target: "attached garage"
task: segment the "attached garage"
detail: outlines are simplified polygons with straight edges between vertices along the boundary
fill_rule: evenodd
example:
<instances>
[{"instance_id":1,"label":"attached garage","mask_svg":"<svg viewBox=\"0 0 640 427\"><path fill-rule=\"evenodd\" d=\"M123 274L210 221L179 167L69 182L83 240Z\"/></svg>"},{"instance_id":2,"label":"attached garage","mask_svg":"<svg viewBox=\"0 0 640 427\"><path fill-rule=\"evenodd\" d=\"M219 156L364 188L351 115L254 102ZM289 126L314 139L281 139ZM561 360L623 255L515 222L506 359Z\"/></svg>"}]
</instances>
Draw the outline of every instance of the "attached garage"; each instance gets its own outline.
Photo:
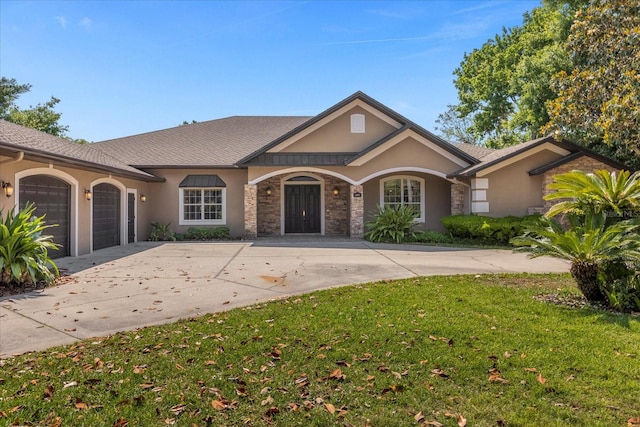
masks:
<instances>
[{"instance_id":1,"label":"attached garage","mask_svg":"<svg viewBox=\"0 0 640 427\"><path fill-rule=\"evenodd\" d=\"M45 215L46 224L51 225L57 224L58 225L47 229L46 233L52 235L55 243L61 245L60 249L49 252L50 257L55 259L70 255L70 229L71 197L71 186L61 179L47 175L31 175L20 179L19 190L19 202L21 209L30 203L34 203L36 206L35 214L38 216Z\"/></svg>"},{"instance_id":2,"label":"attached garage","mask_svg":"<svg viewBox=\"0 0 640 427\"><path fill-rule=\"evenodd\" d=\"M93 209L92 213L93 221L93 250L101 249L122 244L121 243L121 190L112 184L104 183L93 186Z\"/></svg>"}]
</instances>

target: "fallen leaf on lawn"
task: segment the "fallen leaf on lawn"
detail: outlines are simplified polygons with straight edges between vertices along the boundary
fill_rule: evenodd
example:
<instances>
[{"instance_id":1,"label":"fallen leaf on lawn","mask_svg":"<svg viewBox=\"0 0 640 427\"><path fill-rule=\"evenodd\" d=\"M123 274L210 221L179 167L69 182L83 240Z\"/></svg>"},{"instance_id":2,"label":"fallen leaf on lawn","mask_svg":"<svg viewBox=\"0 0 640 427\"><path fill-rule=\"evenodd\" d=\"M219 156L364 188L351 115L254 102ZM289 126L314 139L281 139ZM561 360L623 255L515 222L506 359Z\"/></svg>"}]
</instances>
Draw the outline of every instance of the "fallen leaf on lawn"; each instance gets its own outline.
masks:
<instances>
[{"instance_id":1,"label":"fallen leaf on lawn","mask_svg":"<svg viewBox=\"0 0 640 427\"><path fill-rule=\"evenodd\" d=\"M438 376L442 378L446 378L450 377L443 371L445 370L439 369L434 369L430 372L433 374Z\"/></svg>"},{"instance_id":2,"label":"fallen leaf on lawn","mask_svg":"<svg viewBox=\"0 0 640 427\"><path fill-rule=\"evenodd\" d=\"M523 369L527 372L531 372L533 373L537 372L537 369L535 368L525 368Z\"/></svg>"},{"instance_id":3,"label":"fallen leaf on lawn","mask_svg":"<svg viewBox=\"0 0 640 427\"><path fill-rule=\"evenodd\" d=\"M44 394L44 398L51 398L53 395L54 391L54 387L51 385L50 385L46 387L43 394Z\"/></svg>"},{"instance_id":4,"label":"fallen leaf on lawn","mask_svg":"<svg viewBox=\"0 0 640 427\"><path fill-rule=\"evenodd\" d=\"M640 426L640 417L634 417L627 420L627 427L636 427Z\"/></svg>"},{"instance_id":5,"label":"fallen leaf on lawn","mask_svg":"<svg viewBox=\"0 0 640 427\"><path fill-rule=\"evenodd\" d=\"M503 378L500 372L500 371L495 368L493 368L489 370L489 381L492 382L497 382L505 384L509 384L509 381Z\"/></svg>"},{"instance_id":6,"label":"fallen leaf on lawn","mask_svg":"<svg viewBox=\"0 0 640 427\"><path fill-rule=\"evenodd\" d=\"M211 405L214 409L219 410L223 410L227 407L226 406L222 401L218 400L212 400Z\"/></svg>"},{"instance_id":7,"label":"fallen leaf on lawn","mask_svg":"<svg viewBox=\"0 0 640 427\"><path fill-rule=\"evenodd\" d=\"M216 361L212 360L208 360L204 362L205 366L214 365L217 363Z\"/></svg>"},{"instance_id":8,"label":"fallen leaf on lawn","mask_svg":"<svg viewBox=\"0 0 640 427\"><path fill-rule=\"evenodd\" d=\"M129 421L124 418L120 417L122 418L117 419L113 426L114 427L125 427L129 425Z\"/></svg>"},{"instance_id":9,"label":"fallen leaf on lawn","mask_svg":"<svg viewBox=\"0 0 640 427\"><path fill-rule=\"evenodd\" d=\"M69 387L77 386L79 384L75 381L70 381L72 382L65 383L63 387L63 389L65 389Z\"/></svg>"},{"instance_id":10,"label":"fallen leaf on lawn","mask_svg":"<svg viewBox=\"0 0 640 427\"><path fill-rule=\"evenodd\" d=\"M176 415L178 415L182 413L186 408L186 405L184 404L177 404L179 405L174 405L174 406L170 408L170 411Z\"/></svg>"},{"instance_id":11,"label":"fallen leaf on lawn","mask_svg":"<svg viewBox=\"0 0 640 427\"><path fill-rule=\"evenodd\" d=\"M458 420L457 419L459 427L465 427L467 423L467 420L461 415L459 415Z\"/></svg>"},{"instance_id":12,"label":"fallen leaf on lawn","mask_svg":"<svg viewBox=\"0 0 640 427\"><path fill-rule=\"evenodd\" d=\"M343 380L346 379L346 375L343 374L341 369L338 368L331 372L331 373L329 376L330 380L331 379Z\"/></svg>"},{"instance_id":13,"label":"fallen leaf on lawn","mask_svg":"<svg viewBox=\"0 0 640 427\"><path fill-rule=\"evenodd\" d=\"M537 381L542 384L545 384L547 381L540 373L537 377Z\"/></svg>"},{"instance_id":14,"label":"fallen leaf on lawn","mask_svg":"<svg viewBox=\"0 0 640 427\"><path fill-rule=\"evenodd\" d=\"M414 419L416 422L420 422L421 421L425 418L422 412L418 412L414 417Z\"/></svg>"},{"instance_id":15,"label":"fallen leaf on lawn","mask_svg":"<svg viewBox=\"0 0 640 427\"><path fill-rule=\"evenodd\" d=\"M88 405L80 400L79 400L75 403L75 407L78 409L88 409Z\"/></svg>"},{"instance_id":16,"label":"fallen leaf on lawn","mask_svg":"<svg viewBox=\"0 0 640 427\"><path fill-rule=\"evenodd\" d=\"M422 425L425 426L442 427L444 425L436 421L427 421Z\"/></svg>"},{"instance_id":17,"label":"fallen leaf on lawn","mask_svg":"<svg viewBox=\"0 0 640 427\"><path fill-rule=\"evenodd\" d=\"M270 396L267 397L267 398L261 401L261 405L264 406L268 404L272 404L274 401L274 399Z\"/></svg>"},{"instance_id":18,"label":"fallen leaf on lawn","mask_svg":"<svg viewBox=\"0 0 640 427\"><path fill-rule=\"evenodd\" d=\"M333 405L329 403L324 403L324 405L326 409L330 414L334 414L335 413L335 409L334 405Z\"/></svg>"}]
</instances>

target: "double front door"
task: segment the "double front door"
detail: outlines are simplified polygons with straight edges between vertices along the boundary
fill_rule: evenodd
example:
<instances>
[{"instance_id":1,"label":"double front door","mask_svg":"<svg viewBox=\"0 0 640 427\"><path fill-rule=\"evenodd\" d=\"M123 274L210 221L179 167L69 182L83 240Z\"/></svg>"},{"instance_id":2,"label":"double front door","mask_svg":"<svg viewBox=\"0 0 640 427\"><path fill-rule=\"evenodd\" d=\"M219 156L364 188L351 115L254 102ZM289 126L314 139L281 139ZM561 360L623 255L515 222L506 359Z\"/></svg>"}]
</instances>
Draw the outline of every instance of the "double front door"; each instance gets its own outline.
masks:
<instances>
[{"instance_id":1,"label":"double front door","mask_svg":"<svg viewBox=\"0 0 640 427\"><path fill-rule=\"evenodd\" d=\"M321 233L321 200L320 185L285 185L285 233Z\"/></svg>"}]
</instances>

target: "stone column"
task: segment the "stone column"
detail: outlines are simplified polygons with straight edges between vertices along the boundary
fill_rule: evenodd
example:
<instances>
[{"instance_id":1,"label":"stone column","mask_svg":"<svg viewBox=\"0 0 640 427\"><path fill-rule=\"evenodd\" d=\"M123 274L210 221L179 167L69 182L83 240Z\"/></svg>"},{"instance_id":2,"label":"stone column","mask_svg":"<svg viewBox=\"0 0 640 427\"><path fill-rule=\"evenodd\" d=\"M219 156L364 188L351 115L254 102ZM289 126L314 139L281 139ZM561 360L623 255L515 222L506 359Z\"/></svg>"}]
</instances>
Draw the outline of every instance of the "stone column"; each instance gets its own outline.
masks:
<instances>
[{"instance_id":1,"label":"stone column","mask_svg":"<svg viewBox=\"0 0 640 427\"><path fill-rule=\"evenodd\" d=\"M451 183L451 215L461 215L465 213L465 186L462 184L457 184Z\"/></svg>"},{"instance_id":2,"label":"stone column","mask_svg":"<svg viewBox=\"0 0 640 427\"><path fill-rule=\"evenodd\" d=\"M350 188L350 238L362 238L364 234L364 208L363 185L351 185Z\"/></svg>"},{"instance_id":3,"label":"stone column","mask_svg":"<svg viewBox=\"0 0 640 427\"><path fill-rule=\"evenodd\" d=\"M244 187L244 238L253 238L257 237L257 185L245 184Z\"/></svg>"}]
</instances>

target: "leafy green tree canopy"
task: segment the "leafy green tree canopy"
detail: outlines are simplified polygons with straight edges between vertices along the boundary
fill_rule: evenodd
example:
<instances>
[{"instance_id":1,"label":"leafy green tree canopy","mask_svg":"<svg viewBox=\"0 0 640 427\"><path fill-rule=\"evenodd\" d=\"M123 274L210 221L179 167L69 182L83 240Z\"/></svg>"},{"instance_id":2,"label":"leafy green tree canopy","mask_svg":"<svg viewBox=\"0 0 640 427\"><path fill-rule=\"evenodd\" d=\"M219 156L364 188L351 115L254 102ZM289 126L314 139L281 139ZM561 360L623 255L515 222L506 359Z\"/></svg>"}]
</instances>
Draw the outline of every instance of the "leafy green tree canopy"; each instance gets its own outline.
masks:
<instances>
[{"instance_id":1,"label":"leafy green tree canopy","mask_svg":"<svg viewBox=\"0 0 640 427\"><path fill-rule=\"evenodd\" d=\"M31 88L31 84L20 84L14 79L9 79L5 77L0 77L0 119L15 123L24 126L36 129L55 136L65 137L68 127L59 123L62 114L55 111L54 108L61 100L52 96L51 99L43 104L38 104L25 109L20 109L15 102L22 94L29 92Z\"/></svg>"},{"instance_id":2,"label":"leafy green tree canopy","mask_svg":"<svg viewBox=\"0 0 640 427\"><path fill-rule=\"evenodd\" d=\"M589 144L595 149L604 142L618 159L636 167L640 167L640 3L636 0L595 0L583 11L578 11L567 42L567 48L574 64L573 69L560 71L553 77L552 86L558 92L558 96L548 102L550 121L546 130L561 130L567 137Z\"/></svg>"},{"instance_id":3,"label":"leafy green tree canopy","mask_svg":"<svg viewBox=\"0 0 640 427\"><path fill-rule=\"evenodd\" d=\"M564 47L575 12L586 0L577 1L544 1L543 5L524 15L523 25L503 30L500 34L489 40L482 47L464 55L464 59L454 73L460 103L454 108L458 118L470 117L472 122L468 130L479 143L498 148L541 136L541 129L548 121L545 103L556 96L550 84L551 76L562 70L571 69L571 59ZM450 110L439 117L446 122Z\"/></svg>"}]
</instances>

